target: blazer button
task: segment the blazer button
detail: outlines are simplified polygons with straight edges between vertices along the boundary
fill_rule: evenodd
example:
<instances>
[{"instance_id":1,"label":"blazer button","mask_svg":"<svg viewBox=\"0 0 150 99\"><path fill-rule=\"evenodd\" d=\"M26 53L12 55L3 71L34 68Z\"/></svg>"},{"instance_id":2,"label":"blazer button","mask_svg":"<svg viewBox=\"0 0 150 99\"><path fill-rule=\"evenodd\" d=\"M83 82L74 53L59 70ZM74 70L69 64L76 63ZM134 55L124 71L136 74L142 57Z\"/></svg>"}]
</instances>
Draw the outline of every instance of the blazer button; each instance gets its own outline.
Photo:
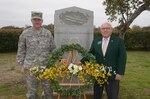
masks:
<instances>
[{"instance_id":1,"label":"blazer button","mask_svg":"<svg viewBox=\"0 0 150 99\"><path fill-rule=\"evenodd\" d=\"M106 58L103 58L104 61Z\"/></svg>"}]
</instances>

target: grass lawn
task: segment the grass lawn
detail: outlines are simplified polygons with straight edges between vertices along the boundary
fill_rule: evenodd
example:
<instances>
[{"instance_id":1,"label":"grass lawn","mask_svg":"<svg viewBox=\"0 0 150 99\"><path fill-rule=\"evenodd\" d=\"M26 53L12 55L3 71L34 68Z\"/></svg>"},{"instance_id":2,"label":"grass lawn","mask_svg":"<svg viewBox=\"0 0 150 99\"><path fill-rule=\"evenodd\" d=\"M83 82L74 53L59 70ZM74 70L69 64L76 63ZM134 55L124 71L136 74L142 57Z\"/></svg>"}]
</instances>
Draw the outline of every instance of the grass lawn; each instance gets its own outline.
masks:
<instances>
[{"instance_id":1,"label":"grass lawn","mask_svg":"<svg viewBox=\"0 0 150 99\"><path fill-rule=\"evenodd\" d=\"M150 99L150 72L149 74L150 68L150 52L145 52L135 51L133 52L127 52L128 56L127 61L126 71L125 75L122 80L120 86L121 86L120 88L119 99ZM26 90L25 85L24 78L19 71L19 67L16 63L16 53L0 53L0 93L0 99L26 99L25 96Z\"/></svg>"},{"instance_id":2,"label":"grass lawn","mask_svg":"<svg viewBox=\"0 0 150 99\"><path fill-rule=\"evenodd\" d=\"M150 52L129 52L127 53L128 55L126 71L125 75L122 81L121 82L120 95L120 99L150 99L150 71L149 73L150 69Z\"/></svg>"}]
</instances>

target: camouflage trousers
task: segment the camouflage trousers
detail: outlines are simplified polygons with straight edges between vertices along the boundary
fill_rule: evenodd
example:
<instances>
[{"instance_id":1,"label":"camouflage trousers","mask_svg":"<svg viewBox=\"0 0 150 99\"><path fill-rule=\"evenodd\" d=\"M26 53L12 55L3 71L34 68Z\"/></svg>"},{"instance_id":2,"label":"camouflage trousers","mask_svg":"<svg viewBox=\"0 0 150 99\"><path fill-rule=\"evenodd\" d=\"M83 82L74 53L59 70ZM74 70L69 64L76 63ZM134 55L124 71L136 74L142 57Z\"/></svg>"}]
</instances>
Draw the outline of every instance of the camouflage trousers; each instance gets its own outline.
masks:
<instances>
[{"instance_id":1,"label":"camouflage trousers","mask_svg":"<svg viewBox=\"0 0 150 99\"><path fill-rule=\"evenodd\" d=\"M26 95L27 97L27 99L39 99L38 93L37 95L39 83L41 84L43 91L42 95L42 99L53 99L53 91L50 87L50 84L48 80L40 80L42 81L37 80L35 76L34 75L30 75L30 74L29 70L25 70L25 75L27 84L27 88L28 90Z\"/></svg>"}]
</instances>

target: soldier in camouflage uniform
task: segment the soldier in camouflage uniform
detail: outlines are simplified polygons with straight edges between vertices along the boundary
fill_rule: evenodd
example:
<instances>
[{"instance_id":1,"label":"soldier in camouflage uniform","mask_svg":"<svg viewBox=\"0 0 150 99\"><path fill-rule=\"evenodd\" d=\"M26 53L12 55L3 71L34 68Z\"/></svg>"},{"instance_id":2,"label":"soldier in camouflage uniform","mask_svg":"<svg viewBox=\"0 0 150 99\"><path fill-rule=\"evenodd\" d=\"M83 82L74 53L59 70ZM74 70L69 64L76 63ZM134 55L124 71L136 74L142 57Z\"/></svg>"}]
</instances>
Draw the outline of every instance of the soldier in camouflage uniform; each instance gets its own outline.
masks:
<instances>
[{"instance_id":1,"label":"soldier in camouflage uniform","mask_svg":"<svg viewBox=\"0 0 150 99\"><path fill-rule=\"evenodd\" d=\"M24 73L26 78L28 91L26 95L27 95L28 99L38 99L37 91L38 87L38 85L39 81L37 80L35 76L31 75L30 74L29 68L30 68L37 65L44 66L48 63L48 58L49 54L55 47L54 41L52 36L51 32L46 29L42 27L43 20L42 17L42 13L40 12L32 12L31 16L31 20L33 27L29 28L25 30L24 30L20 36L18 45L17 60L18 64L22 67L21 68L22 73ZM43 90L43 99L52 99L53 95L52 96L53 92L48 81L46 80L42 80L41 83Z\"/></svg>"}]
</instances>

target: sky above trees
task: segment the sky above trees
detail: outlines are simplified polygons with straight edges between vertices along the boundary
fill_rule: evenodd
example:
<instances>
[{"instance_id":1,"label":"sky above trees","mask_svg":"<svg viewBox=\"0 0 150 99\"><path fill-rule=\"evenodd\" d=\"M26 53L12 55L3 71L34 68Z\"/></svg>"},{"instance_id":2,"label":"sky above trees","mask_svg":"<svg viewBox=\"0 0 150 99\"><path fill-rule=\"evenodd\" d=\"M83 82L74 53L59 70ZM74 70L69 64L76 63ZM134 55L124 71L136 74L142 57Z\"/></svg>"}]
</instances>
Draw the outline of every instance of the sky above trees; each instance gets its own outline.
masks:
<instances>
[{"instance_id":1,"label":"sky above trees","mask_svg":"<svg viewBox=\"0 0 150 99\"><path fill-rule=\"evenodd\" d=\"M105 13L105 8L102 4L102 1L104 0L0 0L0 14L1 12L0 21L0 27L11 25L20 27L24 27L26 25L31 25L30 16L31 18L31 11L39 11L43 12L44 23L42 24L49 24L54 23L54 16L55 10L61 9L74 6L82 8L93 11L94 13L94 25L97 27L99 27L102 23L108 19L108 15L107 17ZM142 27L145 26L149 26L150 24L150 11L144 11L141 15L137 17L131 25L138 25ZM115 26L119 25L117 21L116 22L112 22L112 25Z\"/></svg>"}]
</instances>

